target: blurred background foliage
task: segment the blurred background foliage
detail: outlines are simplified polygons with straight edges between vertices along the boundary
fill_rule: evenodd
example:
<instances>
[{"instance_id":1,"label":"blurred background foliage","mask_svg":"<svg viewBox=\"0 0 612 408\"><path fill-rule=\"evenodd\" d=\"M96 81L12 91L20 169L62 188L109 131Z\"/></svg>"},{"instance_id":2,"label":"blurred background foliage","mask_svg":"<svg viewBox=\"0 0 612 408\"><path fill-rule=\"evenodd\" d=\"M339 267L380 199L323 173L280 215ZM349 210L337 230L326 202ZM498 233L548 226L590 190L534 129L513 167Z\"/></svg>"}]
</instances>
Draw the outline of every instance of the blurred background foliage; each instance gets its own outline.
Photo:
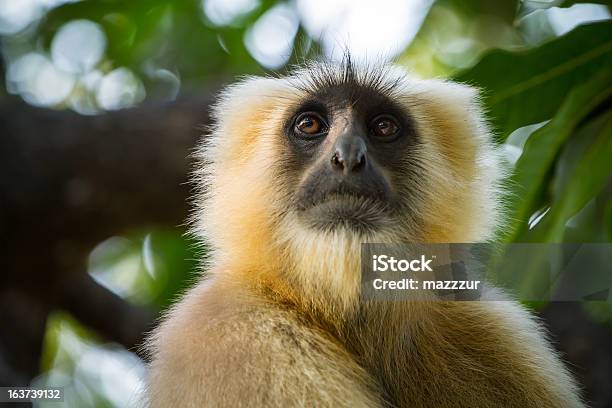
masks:
<instances>
[{"instance_id":1,"label":"blurred background foliage","mask_svg":"<svg viewBox=\"0 0 612 408\"><path fill-rule=\"evenodd\" d=\"M610 242L612 238L612 106L612 26L609 2L552 1L420 0L379 0L375 2L340 0L182 0L172 1L150 0L0 0L0 31L5 80L3 99L19 97L31 105L92 115L214 90L240 75L284 71L293 64L319 55L337 59L346 46L355 58L392 58L421 77L450 77L479 87L492 124L512 171L508 209L510 225L503 235L507 242ZM68 406L130 406L143 383L144 365L134 354L116 345L106 343L67 314L57 313L49 319L40 376L35 383L65 385ZM193 244L178 231L153 229L110 238L91 252L88 271L97 282L135 303L165 308L195 277L198 254ZM588 306L595 317L610 323L609 303Z\"/></svg>"}]
</instances>

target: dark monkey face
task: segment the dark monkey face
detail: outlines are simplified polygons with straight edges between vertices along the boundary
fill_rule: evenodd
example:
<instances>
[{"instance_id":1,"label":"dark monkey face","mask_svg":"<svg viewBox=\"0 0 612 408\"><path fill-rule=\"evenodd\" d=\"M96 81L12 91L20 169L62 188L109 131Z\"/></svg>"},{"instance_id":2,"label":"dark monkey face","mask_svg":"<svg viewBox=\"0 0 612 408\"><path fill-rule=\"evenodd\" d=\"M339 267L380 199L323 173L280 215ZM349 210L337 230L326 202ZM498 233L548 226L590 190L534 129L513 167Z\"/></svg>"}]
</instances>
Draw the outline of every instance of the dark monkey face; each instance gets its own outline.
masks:
<instances>
[{"instance_id":1,"label":"dark monkey face","mask_svg":"<svg viewBox=\"0 0 612 408\"><path fill-rule=\"evenodd\" d=\"M292 196L291 203L301 222L314 229L329 230L342 226L361 231L375 231L393 223L404 210L410 191L405 182L417 168L415 152L418 142L414 124L408 112L382 90L349 81L337 84L328 84L312 92L293 109L286 122L285 129L288 153L296 186Z\"/></svg>"},{"instance_id":2,"label":"dark monkey face","mask_svg":"<svg viewBox=\"0 0 612 408\"><path fill-rule=\"evenodd\" d=\"M247 78L229 87L221 94L212 114L216 121L198 151L200 165L195 175L199 186L195 230L215 249L224 254L257 254L272 264L278 259L291 259L292 267L299 264L311 271L314 257L322 260L320 272L326 274L330 266L344 268L342 254L357 252L361 242L476 242L489 238L500 223L501 171L501 152L495 147L478 103L476 90L465 85L439 80L413 78L405 70L391 65L373 66L366 64L352 65L348 59L340 63L312 62L284 77ZM339 279L344 275L329 275Z\"/></svg>"}]
</instances>

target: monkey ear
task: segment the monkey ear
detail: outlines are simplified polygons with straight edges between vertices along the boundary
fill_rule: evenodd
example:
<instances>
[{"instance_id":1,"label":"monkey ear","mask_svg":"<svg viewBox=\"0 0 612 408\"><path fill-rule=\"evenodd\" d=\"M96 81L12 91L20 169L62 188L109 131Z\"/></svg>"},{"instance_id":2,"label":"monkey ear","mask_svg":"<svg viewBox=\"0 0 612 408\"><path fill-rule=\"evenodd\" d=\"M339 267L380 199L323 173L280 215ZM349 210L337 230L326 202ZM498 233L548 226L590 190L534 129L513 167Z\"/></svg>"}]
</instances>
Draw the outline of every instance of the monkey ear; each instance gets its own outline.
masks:
<instances>
[{"instance_id":1,"label":"monkey ear","mask_svg":"<svg viewBox=\"0 0 612 408\"><path fill-rule=\"evenodd\" d=\"M480 89L466 84L442 80L426 80L425 92L434 103L438 103L456 109L460 113L464 113L482 115L482 111L480 97Z\"/></svg>"},{"instance_id":2,"label":"monkey ear","mask_svg":"<svg viewBox=\"0 0 612 408\"><path fill-rule=\"evenodd\" d=\"M466 112L471 118L480 122L485 120L485 113L481 101L481 89L462 83L448 81L444 83L449 89L457 100L457 106L462 107L468 112Z\"/></svg>"},{"instance_id":3,"label":"monkey ear","mask_svg":"<svg viewBox=\"0 0 612 408\"><path fill-rule=\"evenodd\" d=\"M469 136L477 138L482 142L488 142L491 138L491 133L486 118L485 111L482 106L480 96L481 92L478 88L465 84L450 81L433 79L420 81L414 87L414 95L422 112L426 119L432 119L436 120L430 123L446 124L444 133L454 133L458 136Z\"/></svg>"},{"instance_id":4,"label":"monkey ear","mask_svg":"<svg viewBox=\"0 0 612 408\"><path fill-rule=\"evenodd\" d=\"M479 102L480 93L480 89L476 87L467 84L449 81L445 81L443 86L446 86L467 104Z\"/></svg>"}]
</instances>

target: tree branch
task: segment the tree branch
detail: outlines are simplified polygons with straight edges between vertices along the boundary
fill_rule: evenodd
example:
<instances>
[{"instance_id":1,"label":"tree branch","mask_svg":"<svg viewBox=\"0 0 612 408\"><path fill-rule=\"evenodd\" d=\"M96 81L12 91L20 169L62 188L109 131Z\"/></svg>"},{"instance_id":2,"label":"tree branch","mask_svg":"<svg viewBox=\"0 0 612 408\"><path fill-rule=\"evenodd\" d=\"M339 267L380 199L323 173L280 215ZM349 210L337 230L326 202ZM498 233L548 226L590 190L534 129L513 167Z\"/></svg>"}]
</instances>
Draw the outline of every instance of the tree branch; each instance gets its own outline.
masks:
<instances>
[{"instance_id":1,"label":"tree branch","mask_svg":"<svg viewBox=\"0 0 612 408\"><path fill-rule=\"evenodd\" d=\"M0 373L19 383L30 380L37 372L47 314L55 308L62 307L106 338L133 349L140 343L144 331L151 327L155 313L132 305L101 287L84 272L89 254L95 245L107 238L130 230L158 226L175 227L184 223L188 212L188 175L191 169L189 157L200 134L201 125L207 124L210 97L183 99L177 102L151 105L94 116L82 116L72 112L36 108L14 99L0 107L0 256L3 272L0 276L1 303L0 316ZM3 383L10 379L0 378Z\"/></svg>"},{"instance_id":2,"label":"tree branch","mask_svg":"<svg viewBox=\"0 0 612 408\"><path fill-rule=\"evenodd\" d=\"M64 309L81 322L103 336L108 340L116 342L144 358L146 357L141 347L145 336L153 327L158 315L158 311L132 304L100 285L87 273L82 273L66 284L59 298L58 306Z\"/></svg>"}]
</instances>

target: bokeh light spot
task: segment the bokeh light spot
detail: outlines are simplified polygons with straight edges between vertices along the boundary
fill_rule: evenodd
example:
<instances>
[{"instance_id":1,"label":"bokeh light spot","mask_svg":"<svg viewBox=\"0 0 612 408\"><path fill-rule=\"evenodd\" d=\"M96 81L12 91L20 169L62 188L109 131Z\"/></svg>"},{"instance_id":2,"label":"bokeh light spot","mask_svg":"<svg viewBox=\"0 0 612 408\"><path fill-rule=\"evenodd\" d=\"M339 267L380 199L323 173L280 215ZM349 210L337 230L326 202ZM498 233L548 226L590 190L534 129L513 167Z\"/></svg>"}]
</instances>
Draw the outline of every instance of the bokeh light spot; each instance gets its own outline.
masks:
<instances>
[{"instance_id":1,"label":"bokeh light spot","mask_svg":"<svg viewBox=\"0 0 612 408\"><path fill-rule=\"evenodd\" d=\"M39 0L0 0L0 34L14 34L24 29L30 24L36 20L42 15L43 8Z\"/></svg>"},{"instance_id":2,"label":"bokeh light spot","mask_svg":"<svg viewBox=\"0 0 612 408\"><path fill-rule=\"evenodd\" d=\"M132 106L142 101L145 96L145 92L144 87L138 77L132 73L132 71L126 68L118 68L105 75L101 80L98 89L96 97L97 102L100 107L106 110L116 110Z\"/></svg>"},{"instance_id":3,"label":"bokeh light spot","mask_svg":"<svg viewBox=\"0 0 612 408\"><path fill-rule=\"evenodd\" d=\"M11 92L18 93L28 102L34 105L43 106L51 106L56 105L64 101L70 94L76 82L74 76L59 69L45 56L39 53L29 53L14 61L9 67L7 74L7 89Z\"/></svg>"},{"instance_id":4,"label":"bokeh light spot","mask_svg":"<svg viewBox=\"0 0 612 408\"><path fill-rule=\"evenodd\" d=\"M310 36L321 41L326 55L331 58L339 59L347 49L356 59L377 58L385 57L392 58L404 49L412 40L418 31L432 3L432 0L379 0L374 2L343 0L297 0L297 7L301 20Z\"/></svg>"},{"instance_id":5,"label":"bokeh light spot","mask_svg":"<svg viewBox=\"0 0 612 408\"><path fill-rule=\"evenodd\" d=\"M251 28L245 34L245 45L250 54L264 67L272 69L276 69L284 65L289 59L293 46L294 39L297 33L299 21L297 16L292 7L282 4L271 9L259 18Z\"/></svg>"},{"instance_id":6,"label":"bokeh light spot","mask_svg":"<svg viewBox=\"0 0 612 408\"><path fill-rule=\"evenodd\" d=\"M606 5L594 4L576 4L568 8L564 8L554 7L547 10L549 21L557 35L562 35L572 30L579 25L585 23L610 19L611 14Z\"/></svg>"},{"instance_id":7,"label":"bokeh light spot","mask_svg":"<svg viewBox=\"0 0 612 408\"><path fill-rule=\"evenodd\" d=\"M101 27L97 24L87 20L76 20L63 25L56 34L51 45L51 55L54 62L57 67L67 72L76 73L88 73L100 61L104 53L106 46L106 37Z\"/></svg>"},{"instance_id":8,"label":"bokeh light spot","mask_svg":"<svg viewBox=\"0 0 612 408\"><path fill-rule=\"evenodd\" d=\"M230 25L232 23L237 19L249 13L257 8L261 3L257 0L202 0L202 7L207 18L214 24L218 26Z\"/></svg>"}]
</instances>

